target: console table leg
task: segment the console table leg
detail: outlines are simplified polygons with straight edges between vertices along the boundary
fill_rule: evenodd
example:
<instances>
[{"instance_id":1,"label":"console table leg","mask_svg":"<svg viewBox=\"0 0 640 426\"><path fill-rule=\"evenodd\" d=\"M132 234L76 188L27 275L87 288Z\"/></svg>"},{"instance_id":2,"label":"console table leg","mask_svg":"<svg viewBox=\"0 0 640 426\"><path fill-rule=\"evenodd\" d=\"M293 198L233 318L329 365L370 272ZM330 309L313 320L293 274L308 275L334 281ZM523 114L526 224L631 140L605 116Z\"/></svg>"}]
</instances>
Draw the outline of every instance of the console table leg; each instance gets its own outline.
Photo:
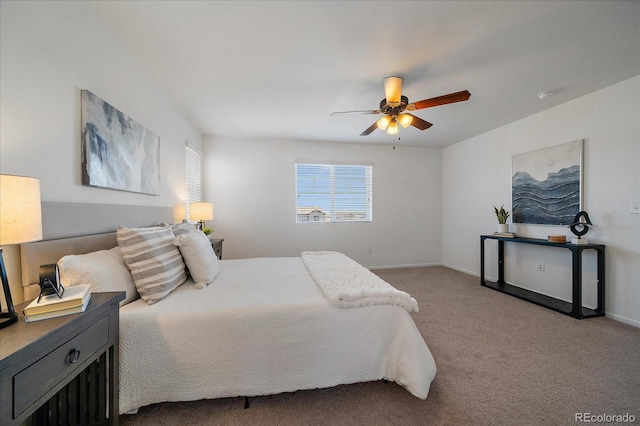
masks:
<instances>
[{"instance_id":1,"label":"console table leg","mask_svg":"<svg viewBox=\"0 0 640 426\"><path fill-rule=\"evenodd\" d=\"M485 285L485 239L481 237L480 242L480 258L481 262L480 269L480 273L481 285Z\"/></svg>"},{"instance_id":2,"label":"console table leg","mask_svg":"<svg viewBox=\"0 0 640 426\"><path fill-rule=\"evenodd\" d=\"M579 319L583 318L582 309L582 285L581 287L582 279L582 250L576 248L572 250L572 261L573 265L572 278L572 316Z\"/></svg>"},{"instance_id":3,"label":"console table leg","mask_svg":"<svg viewBox=\"0 0 640 426\"><path fill-rule=\"evenodd\" d=\"M504 271L504 241L500 240L498 242L498 283L504 284L505 282Z\"/></svg>"},{"instance_id":4,"label":"console table leg","mask_svg":"<svg viewBox=\"0 0 640 426\"><path fill-rule=\"evenodd\" d=\"M597 298L598 298L597 305L597 312L604 315L605 305L605 251L604 247L597 251L597 293L598 291Z\"/></svg>"}]
</instances>

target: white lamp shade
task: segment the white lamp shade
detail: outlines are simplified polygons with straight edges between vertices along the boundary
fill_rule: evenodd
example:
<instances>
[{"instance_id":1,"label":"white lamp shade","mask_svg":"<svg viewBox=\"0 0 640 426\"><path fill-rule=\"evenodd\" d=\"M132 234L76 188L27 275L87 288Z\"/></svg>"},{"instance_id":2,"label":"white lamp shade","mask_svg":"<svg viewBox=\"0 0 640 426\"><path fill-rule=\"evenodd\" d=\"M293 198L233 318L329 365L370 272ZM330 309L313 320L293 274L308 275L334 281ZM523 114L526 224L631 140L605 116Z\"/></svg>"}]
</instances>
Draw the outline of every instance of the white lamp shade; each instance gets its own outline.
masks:
<instances>
[{"instance_id":1,"label":"white lamp shade","mask_svg":"<svg viewBox=\"0 0 640 426\"><path fill-rule=\"evenodd\" d=\"M405 128L407 128L411 123L413 119L413 118L411 115L407 114L400 114L398 118L399 123Z\"/></svg>"},{"instance_id":2,"label":"white lamp shade","mask_svg":"<svg viewBox=\"0 0 640 426\"><path fill-rule=\"evenodd\" d=\"M398 125L396 121L391 121L391 122L387 128L387 133L390 135L394 135L398 133Z\"/></svg>"},{"instance_id":3,"label":"white lamp shade","mask_svg":"<svg viewBox=\"0 0 640 426\"><path fill-rule=\"evenodd\" d=\"M388 126L391 121L391 118L388 116L384 116L377 121L377 127L382 130L386 130Z\"/></svg>"},{"instance_id":4,"label":"white lamp shade","mask_svg":"<svg viewBox=\"0 0 640 426\"><path fill-rule=\"evenodd\" d=\"M213 220L213 207L212 203L200 202L196 203L190 203L189 207L190 217L191 220L202 221Z\"/></svg>"},{"instance_id":5,"label":"white lamp shade","mask_svg":"<svg viewBox=\"0 0 640 426\"><path fill-rule=\"evenodd\" d=\"M25 242L34 241L42 239L42 223L39 179L27 177L1 174L0 179L0 245L16 244Z\"/></svg>"},{"instance_id":6,"label":"white lamp shade","mask_svg":"<svg viewBox=\"0 0 640 426\"><path fill-rule=\"evenodd\" d=\"M384 79L385 93L387 104L392 106L396 106L400 105L401 101L402 82L402 78L396 77L388 77Z\"/></svg>"}]
</instances>

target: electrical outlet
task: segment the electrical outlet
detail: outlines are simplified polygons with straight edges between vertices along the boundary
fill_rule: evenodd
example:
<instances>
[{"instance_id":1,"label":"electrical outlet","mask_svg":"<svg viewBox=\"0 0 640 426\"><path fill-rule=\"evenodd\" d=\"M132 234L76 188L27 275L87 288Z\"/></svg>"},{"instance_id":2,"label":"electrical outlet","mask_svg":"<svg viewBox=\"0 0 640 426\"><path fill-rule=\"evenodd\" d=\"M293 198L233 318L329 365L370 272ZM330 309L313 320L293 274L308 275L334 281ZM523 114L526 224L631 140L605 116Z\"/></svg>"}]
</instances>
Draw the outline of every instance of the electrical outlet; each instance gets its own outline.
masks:
<instances>
[{"instance_id":1,"label":"electrical outlet","mask_svg":"<svg viewBox=\"0 0 640 426\"><path fill-rule=\"evenodd\" d=\"M368 253L373 253L373 248L372 247L368 247Z\"/></svg>"},{"instance_id":2,"label":"electrical outlet","mask_svg":"<svg viewBox=\"0 0 640 426\"><path fill-rule=\"evenodd\" d=\"M521 257L517 257L516 260L516 266L521 267L522 265L522 261Z\"/></svg>"},{"instance_id":3,"label":"electrical outlet","mask_svg":"<svg viewBox=\"0 0 640 426\"><path fill-rule=\"evenodd\" d=\"M540 272L544 272L545 270L545 266L544 262L538 262L537 266L537 270Z\"/></svg>"}]
</instances>

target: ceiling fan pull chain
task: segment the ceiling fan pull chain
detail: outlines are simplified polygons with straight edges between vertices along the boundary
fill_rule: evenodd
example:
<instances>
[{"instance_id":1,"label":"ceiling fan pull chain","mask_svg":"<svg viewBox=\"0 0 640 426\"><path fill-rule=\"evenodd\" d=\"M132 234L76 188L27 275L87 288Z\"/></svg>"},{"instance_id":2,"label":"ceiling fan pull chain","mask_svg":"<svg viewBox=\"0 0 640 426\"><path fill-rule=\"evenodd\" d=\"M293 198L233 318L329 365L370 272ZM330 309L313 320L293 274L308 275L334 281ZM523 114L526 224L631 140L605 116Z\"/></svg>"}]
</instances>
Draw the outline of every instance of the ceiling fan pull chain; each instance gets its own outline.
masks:
<instances>
[{"instance_id":1,"label":"ceiling fan pull chain","mask_svg":"<svg viewBox=\"0 0 640 426\"><path fill-rule=\"evenodd\" d=\"M395 140L394 138L393 150L397 149L396 148L396 145ZM401 139L402 138L398 137L398 143L400 143Z\"/></svg>"}]
</instances>

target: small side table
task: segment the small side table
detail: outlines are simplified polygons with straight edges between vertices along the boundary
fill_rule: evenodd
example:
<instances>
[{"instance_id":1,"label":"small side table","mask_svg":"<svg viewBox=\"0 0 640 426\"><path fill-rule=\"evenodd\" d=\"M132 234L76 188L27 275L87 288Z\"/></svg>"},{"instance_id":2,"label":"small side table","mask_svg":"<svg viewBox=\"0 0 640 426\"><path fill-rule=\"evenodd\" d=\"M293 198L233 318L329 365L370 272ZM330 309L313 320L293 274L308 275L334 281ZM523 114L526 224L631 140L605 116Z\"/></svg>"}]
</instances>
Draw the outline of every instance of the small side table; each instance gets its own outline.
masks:
<instances>
[{"instance_id":1,"label":"small side table","mask_svg":"<svg viewBox=\"0 0 640 426\"><path fill-rule=\"evenodd\" d=\"M218 258L218 259L222 259L222 244L224 240L225 239L210 239L211 244L214 251L214 252Z\"/></svg>"},{"instance_id":2,"label":"small side table","mask_svg":"<svg viewBox=\"0 0 640 426\"><path fill-rule=\"evenodd\" d=\"M92 293L89 304L85 312L29 323L25 322L22 312L28 303L17 305L18 322L0 331L0 423L7 426L24 424L119 425L119 302L125 298L125 292Z\"/></svg>"}]
</instances>

